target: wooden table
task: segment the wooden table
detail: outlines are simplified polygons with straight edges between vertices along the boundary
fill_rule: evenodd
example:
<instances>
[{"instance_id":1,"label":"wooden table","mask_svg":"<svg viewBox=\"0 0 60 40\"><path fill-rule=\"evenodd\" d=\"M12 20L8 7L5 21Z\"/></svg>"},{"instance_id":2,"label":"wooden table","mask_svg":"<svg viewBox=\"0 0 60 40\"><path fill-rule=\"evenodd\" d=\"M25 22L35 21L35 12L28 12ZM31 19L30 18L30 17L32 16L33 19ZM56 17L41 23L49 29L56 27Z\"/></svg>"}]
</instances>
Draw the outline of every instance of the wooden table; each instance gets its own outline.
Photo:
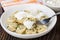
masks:
<instances>
[{"instance_id":1,"label":"wooden table","mask_svg":"<svg viewBox=\"0 0 60 40\"><path fill-rule=\"evenodd\" d=\"M54 30L52 30L47 34L41 37L33 39L23 39L14 37L6 33L1 26L0 24L0 40L60 40L60 16L56 17L58 18L57 22L54 28L52 29ZM0 6L0 17L3 12L3 10Z\"/></svg>"}]
</instances>

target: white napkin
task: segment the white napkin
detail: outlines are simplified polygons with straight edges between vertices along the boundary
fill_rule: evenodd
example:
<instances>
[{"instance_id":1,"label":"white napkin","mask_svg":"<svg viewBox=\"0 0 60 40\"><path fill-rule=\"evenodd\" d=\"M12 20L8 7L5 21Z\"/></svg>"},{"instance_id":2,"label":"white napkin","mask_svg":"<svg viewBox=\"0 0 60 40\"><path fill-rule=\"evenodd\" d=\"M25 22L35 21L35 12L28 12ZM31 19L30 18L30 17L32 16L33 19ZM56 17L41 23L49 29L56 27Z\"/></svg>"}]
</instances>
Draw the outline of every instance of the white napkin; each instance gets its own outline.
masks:
<instances>
[{"instance_id":1,"label":"white napkin","mask_svg":"<svg viewBox=\"0 0 60 40\"><path fill-rule=\"evenodd\" d=\"M31 1L36 2L35 1L42 3L42 0L2 0L1 3L2 6L4 10L8 10L9 8L17 5L17 6L21 4L22 3L27 3ZM32 3L33 2L31 2L31 3Z\"/></svg>"}]
</instances>

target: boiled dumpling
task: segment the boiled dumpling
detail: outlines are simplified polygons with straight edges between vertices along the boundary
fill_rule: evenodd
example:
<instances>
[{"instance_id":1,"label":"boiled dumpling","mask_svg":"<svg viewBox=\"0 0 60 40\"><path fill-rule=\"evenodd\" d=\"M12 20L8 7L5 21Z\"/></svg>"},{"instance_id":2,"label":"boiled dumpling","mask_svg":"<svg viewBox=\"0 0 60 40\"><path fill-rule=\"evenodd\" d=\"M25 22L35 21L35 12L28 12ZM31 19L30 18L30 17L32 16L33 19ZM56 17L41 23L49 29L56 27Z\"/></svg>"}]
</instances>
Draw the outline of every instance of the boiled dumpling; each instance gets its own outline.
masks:
<instances>
[{"instance_id":1,"label":"boiled dumpling","mask_svg":"<svg viewBox=\"0 0 60 40\"><path fill-rule=\"evenodd\" d=\"M12 31L15 31L17 26L17 23L9 23L8 25L8 29Z\"/></svg>"},{"instance_id":2,"label":"boiled dumpling","mask_svg":"<svg viewBox=\"0 0 60 40\"><path fill-rule=\"evenodd\" d=\"M41 32L45 31L47 28L45 25L37 25L37 29L36 27L38 33Z\"/></svg>"},{"instance_id":3,"label":"boiled dumpling","mask_svg":"<svg viewBox=\"0 0 60 40\"><path fill-rule=\"evenodd\" d=\"M7 19L7 23L11 23L16 21L16 18L14 17L10 17Z\"/></svg>"},{"instance_id":4,"label":"boiled dumpling","mask_svg":"<svg viewBox=\"0 0 60 40\"><path fill-rule=\"evenodd\" d=\"M26 30L26 34L36 34L36 29L32 28L34 29L28 29Z\"/></svg>"},{"instance_id":5,"label":"boiled dumpling","mask_svg":"<svg viewBox=\"0 0 60 40\"><path fill-rule=\"evenodd\" d=\"M24 25L19 25L19 26L16 31L16 33L23 34L24 34L25 30L26 32L26 27L22 26Z\"/></svg>"}]
</instances>

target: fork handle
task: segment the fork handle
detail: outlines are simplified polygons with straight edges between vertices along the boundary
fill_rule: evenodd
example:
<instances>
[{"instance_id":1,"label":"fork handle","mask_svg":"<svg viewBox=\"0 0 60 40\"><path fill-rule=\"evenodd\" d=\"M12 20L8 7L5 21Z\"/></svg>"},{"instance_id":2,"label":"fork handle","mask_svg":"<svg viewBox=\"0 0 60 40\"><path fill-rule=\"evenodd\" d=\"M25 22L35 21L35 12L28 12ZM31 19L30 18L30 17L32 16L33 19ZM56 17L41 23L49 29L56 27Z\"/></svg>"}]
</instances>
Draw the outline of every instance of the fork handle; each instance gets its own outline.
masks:
<instances>
[{"instance_id":1,"label":"fork handle","mask_svg":"<svg viewBox=\"0 0 60 40\"><path fill-rule=\"evenodd\" d=\"M60 15L60 12L57 13L51 17L49 18L53 18L52 17Z\"/></svg>"}]
</instances>

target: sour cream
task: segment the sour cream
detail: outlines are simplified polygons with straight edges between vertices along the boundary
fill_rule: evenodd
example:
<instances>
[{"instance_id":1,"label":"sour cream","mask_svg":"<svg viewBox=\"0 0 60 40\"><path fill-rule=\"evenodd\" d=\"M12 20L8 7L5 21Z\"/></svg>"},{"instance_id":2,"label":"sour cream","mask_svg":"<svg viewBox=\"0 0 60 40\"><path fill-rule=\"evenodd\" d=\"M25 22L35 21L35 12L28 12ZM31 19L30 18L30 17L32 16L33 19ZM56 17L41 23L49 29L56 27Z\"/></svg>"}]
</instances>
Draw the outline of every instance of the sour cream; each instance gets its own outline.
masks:
<instances>
[{"instance_id":1,"label":"sour cream","mask_svg":"<svg viewBox=\"0 0 60 40\"><path fill-rule=\"evenodd\" d=\"M23 22L24 26L28 29L30 29L34 26L33 25L35 22L28 20Z\"/></svg>"},{"instance_id":2,"label":"sour cream","mask_svg":"<svg viewBox=\"0 0 60 40\"><path fill-rule=\"evenodd\" d=\"M24 11L20 12L19 12L14 15L18 20L20 20L25 17L26 17L26 12L22 12Z\"/></svg>"},{"instance_id":3,"label":"sour cream","mask_svg":"<svg viewBox=\"0 0 60 40\"><path fill-rule=\"evenodd\" d=\"M60 0L47 0L46 2L48 5L55 6L60 6Z\"/></svg>"}]
</instances>

